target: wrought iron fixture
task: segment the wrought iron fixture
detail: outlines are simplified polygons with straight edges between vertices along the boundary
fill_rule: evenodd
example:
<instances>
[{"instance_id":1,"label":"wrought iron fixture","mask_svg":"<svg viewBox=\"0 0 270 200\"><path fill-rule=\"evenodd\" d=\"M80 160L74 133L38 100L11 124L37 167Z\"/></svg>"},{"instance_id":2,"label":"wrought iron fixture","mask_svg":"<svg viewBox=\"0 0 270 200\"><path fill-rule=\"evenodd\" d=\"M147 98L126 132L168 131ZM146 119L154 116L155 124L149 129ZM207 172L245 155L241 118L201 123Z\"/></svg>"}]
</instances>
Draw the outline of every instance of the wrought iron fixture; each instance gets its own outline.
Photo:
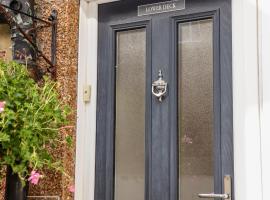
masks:
<instances>
[{"instance_id":1,"label":"wrought iron fixture","mask_svg":"<svg viewBox=\"0 0 270 200\"><path fill-rule=\"evenodd\" d=\"M56 10L52 10L51 14L47 20L42 19L34 15L33 12L26 12L22 10L23 6L22 2L17 0L5 1L4 2L0 0L0 15L4 16L5 19L12 29L16 29L21 35L17 37L22 37L31 47L30 52L36 52L32 56L35 63L35 57L42 57L49 66L45 72L39 71L37 79L41 79L44 73L50 73L53 79L56 79L56 57L57 35L57 14L58 14ZM52 34L51 35L51 58L48 58L40 49L36 43L35 34L36 30L39 30L44 28L48 28L51 27ZM20 25L16 17L19 13L20 14L30 18L33 22L33 26L29 28L25 28ZM23 61L20 59L20 55L16 56L17 52L13 52L14 56L12 57L16 60ZM37 22L43 23L37 27ZM36 66L36 64L32 62L32 66ZM16 46L13 47L16 48Z\"/></svg>"}]
</instances>

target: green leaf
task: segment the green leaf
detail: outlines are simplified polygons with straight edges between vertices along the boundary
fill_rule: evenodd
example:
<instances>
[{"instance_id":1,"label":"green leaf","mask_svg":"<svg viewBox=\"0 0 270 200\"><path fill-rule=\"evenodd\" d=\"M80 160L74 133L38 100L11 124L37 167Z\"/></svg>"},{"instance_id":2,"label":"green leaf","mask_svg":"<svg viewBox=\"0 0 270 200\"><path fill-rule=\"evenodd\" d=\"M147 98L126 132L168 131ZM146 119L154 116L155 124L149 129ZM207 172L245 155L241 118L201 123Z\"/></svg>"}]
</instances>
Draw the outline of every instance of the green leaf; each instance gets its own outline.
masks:
<instances>
[{"instance_id":1,"label":"green leaf","mask_svg":"<svg viewBox=\"0 0 270 200\"><path fill-rule=\"evenodd\" d=\"M10 136L4 133L0 133L0 142L9 142L10 140Z\"/></svg>"},{"instance_id":2,"label":"green leaf","mask_svg":"<svg viewBox=\"0 0 270 200\"><path fill-rule=\"evenodd\" d=\"M11 166L14 172L18 173L22 179L28 174L29 167L35 166L39 168L45 167L57 170L63 172L61 160L55 158L51 152L54 147L65 142L72 147L72 137L69 136L63 139L58 131L63 126L69 124L68 116L72 113L70 107L66 105L59 95L57 90L59 86L53 81L49 77L45 77L43 84L39 86L28 74L27 67L13 62L7 63L0 60L0 101L6 101L5 111L0 114L0 168L7 165Z\"/></svg>"},{"instance_id":3,"label":"green leaf","mask_svg":"<svg viewBox=\"0 0 270 200\"><path fill-rule=\"evenodd\" d=\"M66 138L66 142L70 148L71 146L72 148L73 140L71 136L67 136Z\"/></svg>"}]
</instances>

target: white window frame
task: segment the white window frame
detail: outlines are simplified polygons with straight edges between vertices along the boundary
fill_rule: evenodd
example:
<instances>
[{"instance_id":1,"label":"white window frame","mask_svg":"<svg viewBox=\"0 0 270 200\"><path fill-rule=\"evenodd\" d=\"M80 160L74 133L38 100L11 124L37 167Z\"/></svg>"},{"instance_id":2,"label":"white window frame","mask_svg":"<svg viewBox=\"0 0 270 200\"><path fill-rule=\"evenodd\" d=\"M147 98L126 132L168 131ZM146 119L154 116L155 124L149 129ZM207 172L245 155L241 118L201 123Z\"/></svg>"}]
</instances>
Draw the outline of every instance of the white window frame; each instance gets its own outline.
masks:
<instances>
[{"instance_id":1,"label":"white window frame","mask_svg":"<svg viewBox=\"0 0 270 200\"><path fill-rule=\"evenodd\" d=\"M232 0L233 34L233 87L234 109L234 158L235 178L234 182L236 200L262 200L263 192L263 186L266 190L270 187L269 180L265 179L270 176L270 160L266 154L270 151L270 132L270 124L260 119L266 119L270 120L270 104L266 113L262 116L263 111L262 106L264 98L270 100L270 92L266 93L262 97L262 91L266 89L262 84L268 84L268 91L270 86L270 64L269 60L260 59L260 49L268 50L270 55L270 45L261 47L258 35L260 32L258 20L259 16L258 7L258 0ZM76 153L76 187L75 200L94 200L95 166L96 121L97 74L98 18L98 4L114 1L116 0L81 0L80 5L79 57L78 74L78 98L77 102L78 108L77 132ZM83 98L83 87L90 85L92 89L91 101L88 103L84 103ZM268 66L268 79L261 74L262 68ZM266 37L267 33L269 38L269 24L268 29L263 31L262 35ZM262 0L267 6L269 10L269 0ZM268 200L268 195L265 195L264 200ZM270 39L266 40L270 43Z\"/></svg>"}]
</instances>

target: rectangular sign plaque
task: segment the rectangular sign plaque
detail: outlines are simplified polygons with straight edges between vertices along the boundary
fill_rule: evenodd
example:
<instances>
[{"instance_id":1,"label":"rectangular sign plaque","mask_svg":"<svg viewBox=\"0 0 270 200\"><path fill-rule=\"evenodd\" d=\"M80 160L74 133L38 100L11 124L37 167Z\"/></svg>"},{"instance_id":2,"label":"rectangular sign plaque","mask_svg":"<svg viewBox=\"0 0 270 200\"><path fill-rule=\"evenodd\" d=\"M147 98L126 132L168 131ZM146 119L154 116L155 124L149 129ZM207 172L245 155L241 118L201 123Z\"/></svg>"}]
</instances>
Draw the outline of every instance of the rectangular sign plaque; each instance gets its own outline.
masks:
<instances>
[{"instance_id":1,"label":"rectangular sign plaque","mask_svg":"<svg viewBox=\"0 0 270 200\"><path fill-rule=\"evenodd\" d=\"M178 10L182 10L185 9L185 0L172 0L174 1L158 2L160 3L149 4L138 6L138 16L149 15L161 13L166 12L170 12Z\"/></svg>"}]
</instances>

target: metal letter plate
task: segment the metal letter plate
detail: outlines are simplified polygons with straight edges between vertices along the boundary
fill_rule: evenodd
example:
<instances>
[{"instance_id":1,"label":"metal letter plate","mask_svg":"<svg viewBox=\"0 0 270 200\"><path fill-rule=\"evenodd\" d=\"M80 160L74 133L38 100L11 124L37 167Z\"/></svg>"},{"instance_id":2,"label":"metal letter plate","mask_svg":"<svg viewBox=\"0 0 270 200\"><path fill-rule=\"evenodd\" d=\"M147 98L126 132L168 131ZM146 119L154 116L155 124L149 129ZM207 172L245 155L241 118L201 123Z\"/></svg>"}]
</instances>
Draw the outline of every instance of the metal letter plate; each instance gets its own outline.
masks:
<instances>
[{"instance_id":1,"label":"metal letter plate","mask_svg":"<svg viewBox=\"0 0 270 200\"><path fill-rule=\"evenodd\" d=\"M174 11L181 10L185 9L185 0L175 0L171 1L161 2L159 3L149 4L138 6L138 16L149 15L161 13L167 12L171 12Z\"/></svg>"}]
</instances>

